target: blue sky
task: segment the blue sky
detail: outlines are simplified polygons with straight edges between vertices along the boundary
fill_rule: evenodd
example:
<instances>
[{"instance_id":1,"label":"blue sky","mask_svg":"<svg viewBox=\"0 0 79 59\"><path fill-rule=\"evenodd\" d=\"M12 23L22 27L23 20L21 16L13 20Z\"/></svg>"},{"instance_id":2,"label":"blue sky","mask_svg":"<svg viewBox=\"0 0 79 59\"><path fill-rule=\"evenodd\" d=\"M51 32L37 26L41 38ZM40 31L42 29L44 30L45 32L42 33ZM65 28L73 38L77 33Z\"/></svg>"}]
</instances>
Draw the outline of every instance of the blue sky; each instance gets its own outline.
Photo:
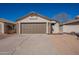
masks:
<instances>
[{"instance_id":1,"label":"blue sky","mask_svg":"<svg viewBox=\"0 0 79 59\"><path fill-rule=\"evenodd\" d=\"M27 14L32 11L33 11L40 14L47 16L50 18L52 18L56 15L61 13L65 13L68 14L69 19L73 19L76 15L79 15L79 4L73 3L75 4L71 3L73 4L61 3L57 4L59 3L55 4L57 3L41 3L43 4L37 3L38 4L34 3L24 3L26 4L22 3L18 4L20 3L11 3L7 4L9 3L4 4L6 3L2 4L4 3L0 4L0 18L4 18L12 21L16 21L18 18Z\"/></svg>"}]
</instances>

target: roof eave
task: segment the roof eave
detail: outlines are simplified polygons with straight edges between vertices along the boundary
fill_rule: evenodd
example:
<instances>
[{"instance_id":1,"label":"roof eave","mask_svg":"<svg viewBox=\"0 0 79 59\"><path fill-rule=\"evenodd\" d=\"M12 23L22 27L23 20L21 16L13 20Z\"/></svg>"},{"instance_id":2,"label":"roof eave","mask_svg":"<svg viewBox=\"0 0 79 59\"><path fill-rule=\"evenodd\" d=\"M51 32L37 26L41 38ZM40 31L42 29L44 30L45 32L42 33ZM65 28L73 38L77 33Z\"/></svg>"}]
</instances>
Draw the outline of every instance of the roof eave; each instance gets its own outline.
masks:
<instances>
[{"instance_id":1,"label":"roof eave","mask_svg":"<svg viewBox=\"0 0 79 59\"><path fill-rule=\"evenodd\" d=\"M54 21L59 22L59 21L54 20L47 17L39 14L37 13L35 13L36 15L46 19L50 21ZM31 13L28 13L28 14L16 20L16 22L17 22L29 16Z\"/></svg>"}]
</instances>

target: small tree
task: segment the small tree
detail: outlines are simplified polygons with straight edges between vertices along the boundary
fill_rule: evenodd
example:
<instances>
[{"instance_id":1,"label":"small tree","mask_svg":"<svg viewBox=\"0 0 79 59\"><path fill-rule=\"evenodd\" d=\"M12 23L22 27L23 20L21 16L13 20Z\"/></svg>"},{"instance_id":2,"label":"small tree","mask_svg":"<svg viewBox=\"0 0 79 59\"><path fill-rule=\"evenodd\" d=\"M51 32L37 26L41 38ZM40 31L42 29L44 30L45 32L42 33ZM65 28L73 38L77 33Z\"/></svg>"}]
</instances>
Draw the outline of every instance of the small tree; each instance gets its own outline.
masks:
<instances>
[{"instance_id":1,"label":"small tree","mask_svg":"<svg viewBox=\"0 0 79 59\"><path fill-rule=\"evenodd\" d=\"M68 14L64 13L59 13L61 14L57 14L55 17L54 15L54 19L59 21L63 23L68 21L69 19L68 18Z\"/></svg>"}]
</instances>

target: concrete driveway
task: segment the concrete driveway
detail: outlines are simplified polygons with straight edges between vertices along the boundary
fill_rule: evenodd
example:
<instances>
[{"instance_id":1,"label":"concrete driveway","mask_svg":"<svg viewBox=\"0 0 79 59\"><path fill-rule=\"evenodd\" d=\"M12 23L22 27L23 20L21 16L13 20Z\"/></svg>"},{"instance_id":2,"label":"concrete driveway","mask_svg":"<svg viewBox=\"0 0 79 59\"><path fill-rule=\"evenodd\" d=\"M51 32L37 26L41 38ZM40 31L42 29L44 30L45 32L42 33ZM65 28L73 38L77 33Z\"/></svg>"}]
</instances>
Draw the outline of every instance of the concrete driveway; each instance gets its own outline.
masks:
<instances>
[{"instance_id":1,"label":"concrete driveway","mask_svg":"<svg viewBox=\"0 0 79 59\"><path fill-rule=\"evenodd\" d=\"M46 34L27 34L23 35L14 35L5 39L1 40L0 41L0 54L55 54L56 53L52 47L53 47L52 42L51 41L53 40L48 39L48 35Z\"/></svg>"},{"instance_id":2,"label":"concrete driveway","mask_svg":"<svg viewBox=\"0 0 79 59\"><path fill-rule=\"evenodd\" d=\"M10 37L0 40L0 54L3 55L1 54L15 55L51 55L66 54L79 54L79 49L78 44L79 46L79 41L75 39L77 38L75 36L67 35L54 35L40 34L28 34L18 35L14 34L16 35L11 35Z\"/></svg>"}]
</instances>

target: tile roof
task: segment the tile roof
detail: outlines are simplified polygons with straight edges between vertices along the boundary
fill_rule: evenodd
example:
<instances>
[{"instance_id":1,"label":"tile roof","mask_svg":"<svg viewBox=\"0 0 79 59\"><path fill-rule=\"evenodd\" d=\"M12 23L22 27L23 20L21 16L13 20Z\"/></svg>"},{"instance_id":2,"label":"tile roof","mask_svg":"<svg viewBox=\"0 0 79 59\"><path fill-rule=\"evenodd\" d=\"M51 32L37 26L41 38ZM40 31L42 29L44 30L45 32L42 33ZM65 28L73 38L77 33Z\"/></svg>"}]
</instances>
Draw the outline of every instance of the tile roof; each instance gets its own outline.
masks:
<instances>
[{"instance_id":1,"label":"tile roof","mask_svg":"<svg viewBox=\"0 0 79 59\"><path fill-rule=\"evenodd\" d=\"M76 20L71 20L67 22L63 23L63 25L70 24L74 23L79 22L79 19L74 19Z\"/></svg>"},{"instance_id":2,"label":"tile roof","mask_svg":"<svg viewBox=\"0 0 79 59\"><path fill-rule=\"evenodd\" d=\"M50 21L57 21L52 19L51 19L47 17L34 12L31 12L27 14L28 15L22 16L22 17L17 19L16 21L22 20L23 19L29 16L34 16L35 15L41 17Z\"/></svg>"},{"instance_id":3,"label":"tile roof","mask_svg":"<svg viewBox=\"0 0 79 59\"><path fill-rule=\"evenodd\" d=\"M14 22L7 20L3 18L0 18L0 22L10 23L14 23Z\"/></svg>"}]
</instances>

